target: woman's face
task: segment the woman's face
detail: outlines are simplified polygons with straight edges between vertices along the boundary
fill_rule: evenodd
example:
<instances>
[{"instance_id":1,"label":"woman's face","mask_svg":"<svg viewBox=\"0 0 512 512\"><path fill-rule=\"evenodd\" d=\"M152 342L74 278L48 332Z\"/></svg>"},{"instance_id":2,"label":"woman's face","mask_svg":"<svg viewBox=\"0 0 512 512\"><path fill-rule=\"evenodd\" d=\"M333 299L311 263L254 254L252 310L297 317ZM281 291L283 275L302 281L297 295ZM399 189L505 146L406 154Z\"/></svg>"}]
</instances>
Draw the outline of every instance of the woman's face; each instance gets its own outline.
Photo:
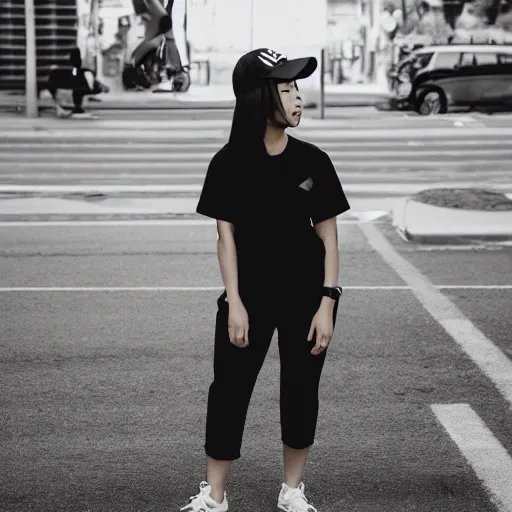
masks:
<instances>
[{"instance_id":1,"label":"woman's face","mask_svg":"<svg viewBox=\"0 0 512 512\"><path fill-rule=\"evenodd\" d=\"M276 112L276 121L291 127L296 127L300 122L302 110L302 100L299 93L296 81L277 83L278 93L286 116L285 120L280 112Z\"/></svg>"}]
</instances>

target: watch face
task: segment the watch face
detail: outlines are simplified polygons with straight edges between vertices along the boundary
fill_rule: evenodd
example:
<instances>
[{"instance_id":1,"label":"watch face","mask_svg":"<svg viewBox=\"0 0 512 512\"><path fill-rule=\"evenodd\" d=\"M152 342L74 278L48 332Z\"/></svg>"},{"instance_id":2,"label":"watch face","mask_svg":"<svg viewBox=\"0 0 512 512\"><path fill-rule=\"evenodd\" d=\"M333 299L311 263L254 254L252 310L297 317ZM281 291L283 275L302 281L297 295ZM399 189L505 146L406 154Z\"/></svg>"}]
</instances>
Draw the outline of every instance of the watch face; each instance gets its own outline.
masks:
<instances>
[{"instance_id":1,"label":"watch face","mask_svg":"<svg viewBox=\"0 0 512 512\"><path fill-rule=\"evenodd\" d=\"M336 287L332 290L332 294L333 298L338 299L341 295L341 289L340 287Z\"/></svg>"}]
</instances>

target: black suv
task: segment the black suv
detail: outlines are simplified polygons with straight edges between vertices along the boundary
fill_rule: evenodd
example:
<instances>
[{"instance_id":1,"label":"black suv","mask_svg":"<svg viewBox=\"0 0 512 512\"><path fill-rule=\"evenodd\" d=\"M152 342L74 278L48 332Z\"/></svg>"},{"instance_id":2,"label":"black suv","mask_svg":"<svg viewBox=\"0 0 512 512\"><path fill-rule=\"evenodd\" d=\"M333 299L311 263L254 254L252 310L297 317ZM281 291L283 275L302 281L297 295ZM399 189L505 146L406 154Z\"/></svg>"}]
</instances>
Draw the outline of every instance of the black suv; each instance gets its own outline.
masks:
<instances>
[{"instance_id":1,"label":"black suv","mask_svg":"<svg viewBox=\"0 0 512 512\"><path fill-rule=\"evenodd\" d=\"M415 51L396 67L396 71L391 75L395 80L394 91L398 102L404 102L421 114L425 115L446 113L450 107L470 107L495 105L512 107L512 45L486 45L473 44L469 45L449 45L424 47Z\"/></svg>"}]
</instances>

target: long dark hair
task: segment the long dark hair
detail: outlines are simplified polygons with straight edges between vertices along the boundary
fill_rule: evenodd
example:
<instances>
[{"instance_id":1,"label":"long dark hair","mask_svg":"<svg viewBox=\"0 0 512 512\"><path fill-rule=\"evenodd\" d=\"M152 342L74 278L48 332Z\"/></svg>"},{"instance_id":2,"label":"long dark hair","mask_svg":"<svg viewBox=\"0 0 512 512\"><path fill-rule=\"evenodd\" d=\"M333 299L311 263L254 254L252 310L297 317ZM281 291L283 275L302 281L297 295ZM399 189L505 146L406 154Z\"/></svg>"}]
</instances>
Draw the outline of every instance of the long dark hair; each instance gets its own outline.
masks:
<instances>
[{"instance_id":1,"label":"long dark hair","mask_svg":"<svg viewBox=\"0 0 512 512\"><path fill-rule=\"evenodd\" d=\"M234 111L229 139L229 146L237 153L247 156L256 157L265 151L263 139L268 122L279 124L274 118L277 111L286 119L286 114L279 95L277 87L278 81L269 79L264 81L261 86L237 98ZM287 124L282 127L287 127Z\"/></svg>"}]
</instances>

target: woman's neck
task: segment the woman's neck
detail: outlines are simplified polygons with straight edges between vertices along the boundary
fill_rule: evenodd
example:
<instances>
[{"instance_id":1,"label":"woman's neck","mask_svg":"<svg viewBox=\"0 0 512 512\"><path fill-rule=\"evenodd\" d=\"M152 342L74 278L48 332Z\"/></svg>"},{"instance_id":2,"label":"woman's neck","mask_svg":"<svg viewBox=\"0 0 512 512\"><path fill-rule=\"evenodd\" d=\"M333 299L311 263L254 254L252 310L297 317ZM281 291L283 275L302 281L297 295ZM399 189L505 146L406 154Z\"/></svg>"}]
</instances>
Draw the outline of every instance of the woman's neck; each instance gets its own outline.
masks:
<instances>
[{"instance_id":1,"label":"woman's neck","mask_svg":"<svg viewBox=\"0 0 512 512\"><path fill-rule=\"evenodd\" d=\"M268 155L275 155L279 154L284 151L288 140L288 136L284 128L275 125L267 124L267 126L264 137L264 142Z\"/></svg>"}]
</instances>

